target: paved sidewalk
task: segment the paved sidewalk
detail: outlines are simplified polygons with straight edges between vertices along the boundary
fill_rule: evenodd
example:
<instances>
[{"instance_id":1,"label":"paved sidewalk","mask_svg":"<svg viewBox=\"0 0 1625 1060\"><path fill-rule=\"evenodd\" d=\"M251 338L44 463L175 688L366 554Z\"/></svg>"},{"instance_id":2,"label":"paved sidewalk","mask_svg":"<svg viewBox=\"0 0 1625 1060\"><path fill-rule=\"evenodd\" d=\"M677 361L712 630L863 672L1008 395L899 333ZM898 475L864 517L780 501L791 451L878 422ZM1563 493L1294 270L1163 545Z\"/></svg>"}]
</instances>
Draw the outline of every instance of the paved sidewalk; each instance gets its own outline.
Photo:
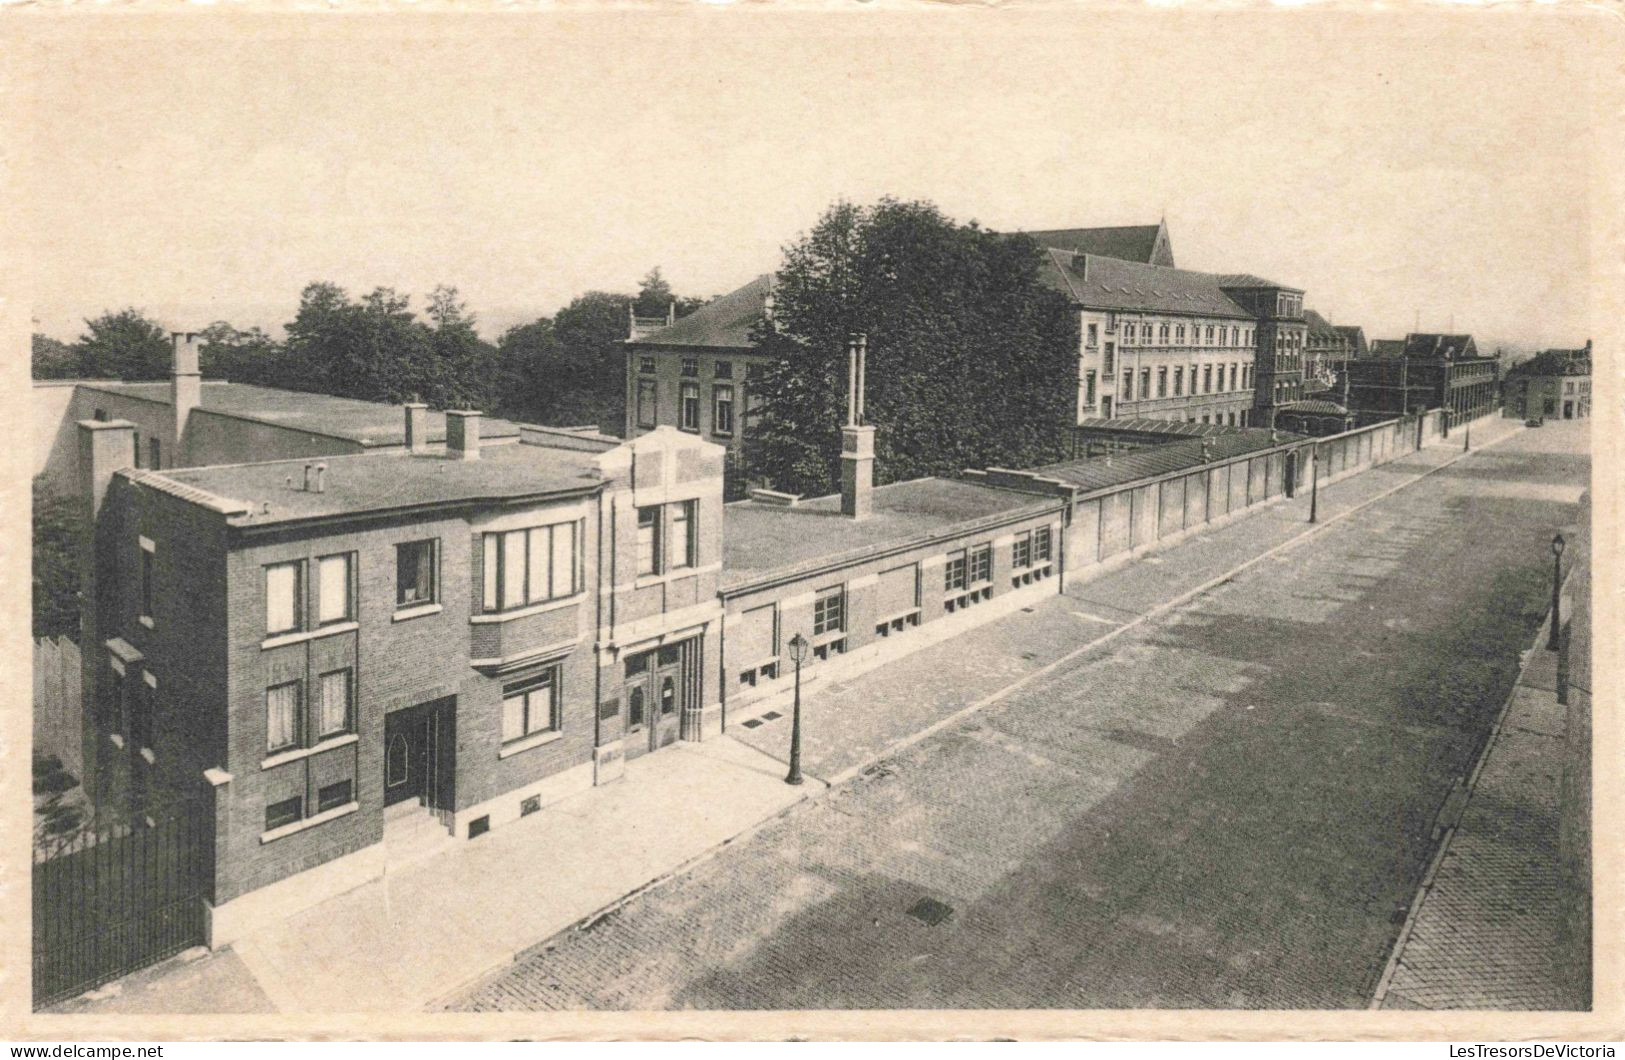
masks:
<instances>
[{"instance_id":1,"label":"paved sidewalk","mask_svg":"<svg viewBox=\"0 0 1625 1060\"><path fill-rule=\"evenodd\" d=\"M803 770L834 784L871 765L901 741L912 738L1055 664L1255 558L1277 549L1315 529L1307 520L1311 497L1306 490L1300 497L1280 501L1088 579L1024 612L1004 617L847 680L803 689ZM1348 476L1320 490L1317 515L1321 526L1463 456L1458 431L1450 437L1392 462ZM791 723L790 709L779 706L780 717L751 728L731 726L732 736L770 756L787 761ZM1473 453L1524 429L1519 421L1501 419L1475 425ZM1284 554L1279 562L1300 561Z\"/></svg>"},{"instance_id":2,"label":"paved sidewalk","mask_svg":"<svg viewBox=\"0 0 1625 1060\"><path fill-rule=\"evenodd\" d=\"M1565 760L1577 751L1569 746L1571 707L1558 701L1560 654L1546 649L1547 624L1533 644L1498 731L1492 736L1475 780L1471 778L1459 822L1443 833L1441 850L1427 876L1373 1007L1391 1009L1575 1010L1587 1008L1587 940L1568 939L1564 915L1589 897L1567 892L1560 840L1564 812L1575 812L1562 801ZM1575 655L1574 671L1589 675L1589 600L1571 584L1563 595L1563 613L1573 617L1562 662ZM1570 542L1583 554L1585 538ZM1578 703L1584 688L1570 690ZM1584 566L1574 580L1589 578Z\"/></svg>"}]
</instances>

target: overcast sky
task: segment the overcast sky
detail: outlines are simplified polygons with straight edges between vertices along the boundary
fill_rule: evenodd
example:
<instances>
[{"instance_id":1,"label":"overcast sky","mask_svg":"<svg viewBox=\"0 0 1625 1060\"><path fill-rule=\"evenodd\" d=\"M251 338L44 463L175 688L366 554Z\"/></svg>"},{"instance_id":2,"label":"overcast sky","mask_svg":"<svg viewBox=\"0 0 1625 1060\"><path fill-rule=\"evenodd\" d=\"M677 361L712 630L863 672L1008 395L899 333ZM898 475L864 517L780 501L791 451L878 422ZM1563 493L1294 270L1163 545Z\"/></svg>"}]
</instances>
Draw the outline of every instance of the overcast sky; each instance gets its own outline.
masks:
<instances>
[{"instance_id":1,"label":"overcast sky","mask_svg":"<svg viewBox=\"0 0 1625 1060\"><path fill-rule=\"evenodd\" d=\"M1591 58L1571 19L1450 12L1407 18L1282 10L1248 15L1017 13L1014 9L820 15L699 7L684 12L512 18L337 17L226 22L210 16L153 23L108 16L36 24L30 195L35 316L40 330L71 340L88 314L132 303L177 328L221 319L275 328L290 318L305 283L331 279L357 293L385 284L420 296L441 281L459 287L490 337L592 288L628 290L656 264L681 294L720 294L775 266L781 249L837 198L931 198L953 217L1000 229L1144 223L1166 216L1182 267L1259 273L1307 290L1307 304L1378 337L1449 325L1504 340L1572 344L1586 338L1592 117L1585 93Z\"/></svg>"}]
</instances>

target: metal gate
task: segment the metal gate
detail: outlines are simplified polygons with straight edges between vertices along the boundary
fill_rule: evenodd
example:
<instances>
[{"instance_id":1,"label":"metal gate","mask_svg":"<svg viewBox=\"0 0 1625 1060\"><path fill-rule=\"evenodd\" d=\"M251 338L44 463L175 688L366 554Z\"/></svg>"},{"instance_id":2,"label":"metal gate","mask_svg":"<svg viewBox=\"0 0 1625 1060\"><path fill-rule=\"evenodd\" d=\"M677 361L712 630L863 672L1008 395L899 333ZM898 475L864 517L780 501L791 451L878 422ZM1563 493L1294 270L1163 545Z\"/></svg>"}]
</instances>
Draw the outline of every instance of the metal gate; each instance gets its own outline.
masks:
<instances>
[{"instance_id":1,"label":"metal gate","mask_svg":"<svg viewBox=\"0 0 1625 1060\"><path fill-rule=\"evenodd\" d=\"M190 800L162 810L162 817L141 816L91 828L56 849L36 852L32 868L33 928L33 1003L35 1008L78 994L205 942L204 892L211 873L213 846L212 807L207 800Z\"/></svg>"}]
</instances>

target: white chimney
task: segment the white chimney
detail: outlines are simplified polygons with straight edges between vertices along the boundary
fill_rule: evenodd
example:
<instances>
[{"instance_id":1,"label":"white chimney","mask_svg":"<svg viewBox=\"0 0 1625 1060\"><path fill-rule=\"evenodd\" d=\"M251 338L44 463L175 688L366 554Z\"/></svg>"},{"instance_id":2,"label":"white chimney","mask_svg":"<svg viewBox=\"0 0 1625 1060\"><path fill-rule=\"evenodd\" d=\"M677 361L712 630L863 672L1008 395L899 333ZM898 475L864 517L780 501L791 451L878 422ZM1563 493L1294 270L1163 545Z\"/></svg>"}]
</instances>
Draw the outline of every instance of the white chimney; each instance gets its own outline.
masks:
<instances>
[{"instance_id":1,"label":"white chimney","mask_svg":"<svg viewBox=\"0 0 1625 1060\"><path fill-rule=\"evenodd\" d=\"M428 406L421 402L414 401L405 404L405 442L407 450L415 455L426 452L429 446L428 413Z\"/></svg>"},{"instance_id":2,"label":"white chimney","mask_svg":"<svg viewBox=\"0 0 1625 1060\"><path fill-rule=\"evenodd\" d=\"M173 348L171 384L171 411L172 419L170 436L167 440L168 448L167 460L170 466L186 466L184 447L190 413L199 406L201 398L200 351L200 335L194 332L172 332L171 337Z\"/></svg>"}]
</instances>

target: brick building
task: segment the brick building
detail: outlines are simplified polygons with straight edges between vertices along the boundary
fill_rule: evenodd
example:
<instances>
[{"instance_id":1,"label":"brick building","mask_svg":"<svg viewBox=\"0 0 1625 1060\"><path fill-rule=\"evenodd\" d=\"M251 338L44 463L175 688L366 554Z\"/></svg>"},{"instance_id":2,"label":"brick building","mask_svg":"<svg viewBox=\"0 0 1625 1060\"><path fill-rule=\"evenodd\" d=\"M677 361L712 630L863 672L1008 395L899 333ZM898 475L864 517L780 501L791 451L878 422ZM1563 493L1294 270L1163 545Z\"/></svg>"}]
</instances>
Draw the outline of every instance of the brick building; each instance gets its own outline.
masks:
<instances>
[{"instance_id":1,"label":"brick building","mask_svg":"<svg viewBox=\"0 0 1625 1060\"><path fill-rule=\"evenodd\" d=\"M88 418L75 423L79 485L92 517L84 544L82 629L87 789L197 791L214 805L210 940L215 944L379 874L390 861L477 836L586 788L621 778L625 762L677 742L703 740L788 687L788 641L799 632L811 642L810 681L906 652L1058 589L1064 537L1063 501L1041 489L934 478L872 488L873 435L856 396L843 436L843 493L811 501L775 496L723 504L723 447L666 426L627 441L519 427L517 437L487 444L478 412L447 411L440 443L422 404L392 410L405 444L383 450L185 467L136 467L134 422ZM330 438L362 428L333 424Z\"/></svg>"},{"instance_id":2,"label":"brick building","mask_svg":"<svg viewBox=\"0 0 1625 1060\"><path fill-rule=\"evenodd\" d=\"M1346 361L1362 358L1366 354L1363 330L1357 326L1336 326L1313 309L1304 309L1305 326L1304 373L1306 392L1317 393L1332 389L1336 384L1338 371Z\"/></svg>"},{"instance_id":3,"label":"brick building","mask_svg":"<svg viewBox=\"0 0 1625 1060\"><path fill-rule=\"evenodd\" d=\"M1548 349L1508 370L1503 386L1506 414L1515 418L1548 417L1566 419L1585 418L1589 416L1591 404L1592 345L1590 339L1582 349Z\"/></svg>"},{"instance_id":4,"label":"brick building","mask_svg":"<svg viewBox=\"0 0 1625 1060\"><path fill-rule=\"evenodd\" d=\"M1400 344L1382 340L1374 344L1384 356L1347 363L1345 386L1349 407L1361 424L1430 409L1445 410L1445 428L1485 415L1499 404L1498 362L1494 356L1480 356L1471 334L1412 333Z\"/></svg>"}]
</instances>

